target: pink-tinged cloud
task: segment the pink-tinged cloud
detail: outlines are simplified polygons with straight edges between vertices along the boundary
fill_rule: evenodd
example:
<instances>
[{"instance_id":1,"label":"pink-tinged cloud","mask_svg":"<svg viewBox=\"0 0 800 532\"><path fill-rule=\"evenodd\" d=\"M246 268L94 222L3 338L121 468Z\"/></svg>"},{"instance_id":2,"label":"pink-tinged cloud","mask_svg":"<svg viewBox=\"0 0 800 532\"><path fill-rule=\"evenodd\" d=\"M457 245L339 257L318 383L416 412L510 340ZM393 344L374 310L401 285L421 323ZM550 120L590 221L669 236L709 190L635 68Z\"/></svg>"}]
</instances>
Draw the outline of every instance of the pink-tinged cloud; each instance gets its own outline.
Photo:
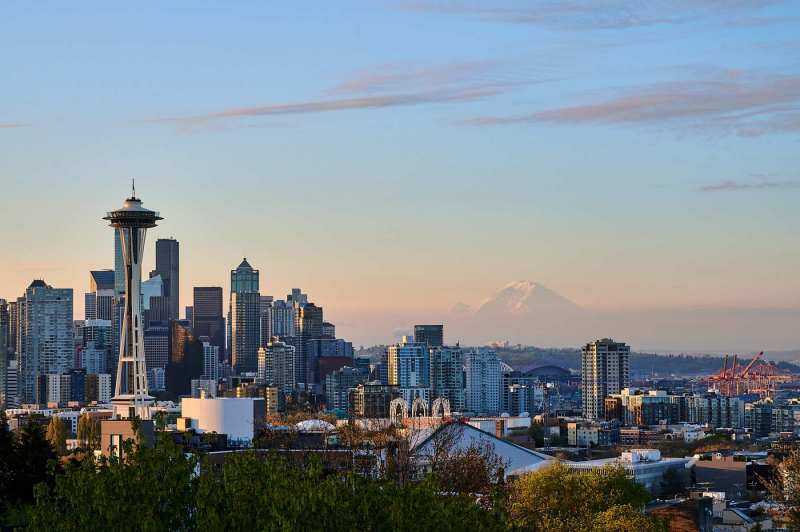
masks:
<instances>
[{"instance_id":1,"label":"pink-tinged cloud","mask_svg":"<svg viewBox=\"0 0 800 532\"><path fill-rule=\"evenodd\" d=\"M698 130L719 130L744 136L753 136L771 133L800 131L800 76L773 76L737 71L724 71L710 77L685 81L664 82L621 90L622 95L594 103L566 106L548 110L512 115L479 117L465 121L467 125L482 126L547 123L564 124L668 125Z\"/></svg>"},{"instance_id":2,"label":"pink-tinged cloud","mask_svg":"<svg viewBox=\"0 0 800 532\"><path fill-rule=\"evenodd\" d=\"M0 123L0 129L11 129L18 128L27 127L27 124L19 123Z\"/></svg>"},{"instance_id":3,"label":"pink-tinged cloud","mask_svg":"<svg viewBox=\"0 0 800 532\"><path fill-rule=\"evenodd\" d=\"M704 192L717 192L736 191L759 190L779 189L796 188L800 186L800 182L796 181L776 181L764 180L753 182L741 182L733 180L723 180L716 183L701 186L698 190Z\"/></svg>"},{"instance_id":4,"label":"pink-tinged cloud","mask_svg":"<svg viewBox=\"0 0 800 532\"><path fill-rule=\"evenodd\" d=\"M390 108L390 107L463 102L485 99L502 93L505 89L498 87L481 87L402 94L396 94L313 101L235 108L201 115L155 119L150 122L169 122L183 124L207 123L211 121L252 117L323 113L353 110Z\"/></svg>"},{"instance_id":5,"label":"pink-tinged cloud","mask_svg":"<svg viewBox=\"0 0 800 532\"><path fill-rule=\"evenodd\" d=\"M536 25L571 30L604 29L617 29L664 24L680 24L702 19L719 19L722 23L733 22L742 26L749 21L761 25L769 18L757 16L761 9L784 2L780 0L630 0L567 0L556 2L541 0L429 0L412 2L396 2L390 5L405 11L474 17L485 21L507 23ZM772 22L781 20L776 18Z\"/></svg>"},{"instance_id":6,"label":"pink-tinged cloud","mask_svg":"<svg viewBox=\"0 0 800 532\"><path fill-rule=\"evenodd\" d=\"M357 73L352 78L337 85L329 93L334 94L373 93L386 91L433 90L468 84L483 83L497 81L497 72L503 64L499 61L490 61L489 60L429 66L408 67L403 65L384 65L376 67ZM503 77L506 82L508 77Z\"/></svg>"}]
</instances>

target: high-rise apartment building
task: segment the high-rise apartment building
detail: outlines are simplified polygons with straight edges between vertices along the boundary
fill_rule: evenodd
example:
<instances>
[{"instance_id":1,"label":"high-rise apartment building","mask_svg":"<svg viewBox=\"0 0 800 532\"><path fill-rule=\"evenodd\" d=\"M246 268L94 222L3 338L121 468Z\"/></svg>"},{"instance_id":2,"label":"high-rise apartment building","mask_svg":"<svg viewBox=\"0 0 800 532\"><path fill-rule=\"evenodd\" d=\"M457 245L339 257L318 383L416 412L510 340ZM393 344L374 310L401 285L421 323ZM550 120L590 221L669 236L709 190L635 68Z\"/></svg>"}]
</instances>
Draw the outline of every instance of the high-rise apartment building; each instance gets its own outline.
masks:
<instances>
[{"instance_id":1,"label":"high-rise apartment building","mask_svg":"<svg viewBox=\"0 0 800 532\"><path fill-rule=\"evenodd\" d=\"M582 387L583 417L590 419L603 419L605 415L605 398L611 394L618 394L630 385L629 368L630 347L623 343L618 343L611 339L603 339L591 342L585 345L582 350Z\"/></svg>"},{"instance_id":2,"label":"high-rise apartment building","mask_svg":"<svg viewBox=\"0 0 800 532\"><path fill-rule=\"evenodd\" d=\"M24 402L32 403L45 396L45 390L40 389L43 383L40 378L48 374L60 374L69 370L74 359L73 296L73 289L58 289L48 285L43 280L34 280L27 289L25 294L22 339L24 349L20 357L21 391Z\"/></svg>"},{"instance_id":3,"label":"high-rise apartment building","mask_svg":"<svg viewBox=\"0 0 800 532\"><path fill-rule=\"evenodd\" d=\"M427 345L430 347L442 347L444 344L443 329L443 325L414 325L414 342L421 343Z\"/></svg>"},{"instance_id":4,"label":"high-rise apartment building","mask_svg":"<svg viewBox=\"0 0 800 532\"><path fill-rule=\"evenodd\" d=\"M282 393L289 393L293 391L296 385L295 374L295 362L296 354L295 347L279 340L275 337L264 347L258 349L258 379L264 384L277 386Z\"/></svg>"},{"instance_id":5,"label":"high-rise apartment building","mask_svg":"<svg viewBox=\"0 0 800 532\"><path fill-rule=\"evenodd\" d=\"M203 342L203 374L201 379L217 382L220 379L219 370L220 361L219 356L219 346L212 345L208 342Z\"/></svg>"},{"instance_id":6,"label":"high-rise apartment building","mask_svg":"<svg viewBox=\"0 0 800 532\"><path fill-rule=\"evenodd\" d=\"M350 391L359 384L363 384L366 378L363 372L353 367L345 366L328 374L325 378L325 394L327 401L327 408L337 410L348 410Z\"/></svg>"},{"instance_id":7,"label":"high-rise apartment building","mask_svg":"<svg viewBox=\"0 0 800 532\"><path fill-rule=\"evenodd\" d=\"M168 363L169 357L170 334L169 329L169 322L163 321L155 321L149 323L144 333L144 347L146 364L146 368L149 370L156 368L164 369Z\"/></svg>"},{"instance_id":8,"label":"high-rise apartment building","mask_svg":"<svg viewBox=\"0 0 800 532\"><path fill-rule=\"evenodd\" d=\"M260 296L261 306L261 315L260 319L261 325L261 335L260 346L263 347L270 341L274 335L273 332L273 314L272 310L273 302L273 296L267 296Z\"/></svg>"},{"instance_id":9,"label":"high-rise apartment building","mask_svg":"<svg viewBox=\"0 0 800 532\"><path fill-rule=\"evenodd\" d=\"M18 301L8 301L9 329L8 346L10 354L14 356L18 353L17 343L18 339L19 322Z\"/></svg>"},{"instance_id":10,"label":"high-rise apartment building","mask_svg":"<svg viewBox=\"0 0 800 532\"><path fill-rule=\"evenodd\" d=\"M413 339L406 336L397 344L387 347L388 384L398 387L401 396L410 404L419 396L429 402L431 398L430 363L429 347L425 344L416 343Z\"/></svg>"},{"instance_id":11,"label":"high-rise apartment building","mask_svg":"<svg viewBox=\"0 0 800 532\"><path fill-rule=\"evenodd\" d=\"M487 415L495 415L499 413L500 403L501 370L499 358L494 350L483 348L469 351L465 355L465 395L466 409L474 414Z\"/></svg>"},{"instance_id":12,"label":"high-rise apartment building","mask_svg":"<svg viewBox=\"0 0 800 532\"><path fill-rule=\"evenodd\" d=\"M451 411L463 412L465 408L465 398L464 375L464 353L462 347L436 347L430 348L431 384L433 397L447 399L450 404Z\"/></svg>"},{"instance_id":13,"label":"high-rise apartment building","mask_svg":"<svg viewBox=\"0 0 800 532\"><path fill-rule=\"evenodd\" d=\"M10 318L8 310L8 305L6 300L0 298L0 409L6 408L7 382L7 375L9 355Z\"/></svg>"},{"instance_id":14,"label":"high-rise apartment building","mask_svg":"<svg viewBox=\"0 0 800 532\"><path fill-rule=\"evenodd\" d=\"M156 264L155 273L159 275L163 281L163 296L168 300L168 319L176 320L180 318L179 313L180 305L179 262L179 241L171 239L158 239L156 242Z\"/></svg>"}]
</instances>

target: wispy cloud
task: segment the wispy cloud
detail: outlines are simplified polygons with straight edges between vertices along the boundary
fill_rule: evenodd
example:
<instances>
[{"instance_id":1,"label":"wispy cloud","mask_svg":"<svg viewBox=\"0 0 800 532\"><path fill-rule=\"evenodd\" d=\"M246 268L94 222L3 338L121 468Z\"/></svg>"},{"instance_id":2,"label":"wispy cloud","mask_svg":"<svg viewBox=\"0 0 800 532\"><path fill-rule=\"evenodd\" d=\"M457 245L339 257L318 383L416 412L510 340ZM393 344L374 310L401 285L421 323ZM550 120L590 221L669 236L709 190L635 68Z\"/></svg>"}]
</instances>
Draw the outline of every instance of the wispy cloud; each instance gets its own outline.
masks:
<instances>
[{"instance_id":1,"label":"wispy cloud","mask_svg":"<svg viewBox=\"0 0 800 532\"><path fill-rule=\"evenodd\" d=\"M556 2L541 0L428 0L413 2L398 2L390 5L407 11L467 16L489 21L519 24L528 24L567 30L616 29L663 24L679 24L709 18L719 19L724 22L744 24L749 20L761 24L767 18L755 16L765 7L782 3L780 0L567 0Z\"/></svg>"},{"instance_id":2,"label":"wispy cloud","mask_svg":"<svg viewBox=\"0 0 800 532\"><path fill-rule=\"evenodd\" d=\"M752 182L745 182L733 180L721 180L721 181L699 187L698 190L702 192L715 192L738 191L758 190L800 188L800 181L759 180Z\"/></svg>"},{"instance_id":3,"label":"wispy cloud","mask_svg":"<svg viewBox=\"0 0 800 532\"><path fill-rule=\"evenodd\" d=\"M594 103L581 104L522 114L478 117L465 121L468 125L483 126L547 123L568 124L670 125L691 130L720 131L745 136L757 136L771 133L800 131L800 75L780 76L734 70L727 70L691 80L663 82L617 90L623 94Z\"/></svg>"},{"instance_id":4,"label":"wispy cloud","mask_svg":"<svg viewBox=\"0 0 800 532\"><path fill-rule=\"evenodd\" d=\"M300 102L236 108L194 116L162 118L150 120L156 122L196 123L224 119L265 116L276 116L297 114L320 113L362 109L371 109L426 104L461 102L482 99L499 94L501 90L488 88L425 92L416 93L373 96L327 100L317 100Z\"/></svg>"},{"instance_id":5,"label":"wispy cloud","mask_svg":"<svg viewBox=\"0 0 800 532\"><path fill-rule=\"evenodd\" d=\"M444 88L468 85L487 85L510 82L507 71L508 63L492 60L485 61L461 62L441 65L429 66L383 65L359 72L331 89L330 94L375 93L390 91L440 90Z\"/></svg>"},{"instance_id":6,"label":"wispy cloud","mask_svg":"<svg viewBox=\"0 0 800 532\"><path fill-rule=\"evenodd\" d=\"M231 108L202 114L154 118L146 121L157 123L174 123L184 128L205 127L209 124L250 117L264 117L323 113L433 104L446 104L475 101L498 96L518 86L531 82L525 73L503 73L500 62L487 61L483 62L459 63L429 67L405 68L394 66L383 66L361 73L335 86L326 93L333 97L303 101Z\"/></svg>"},{"instance_id":7,"label":"wispy cloud","mask_svg":"<svg viewBox=\"0 0 800 532\"><path fill-rule=\"evenodd\" d=\"M0 129L9 129L27 127L28 125L29 124L19 123L0 123Z\"/></svg>"}]
</instances>

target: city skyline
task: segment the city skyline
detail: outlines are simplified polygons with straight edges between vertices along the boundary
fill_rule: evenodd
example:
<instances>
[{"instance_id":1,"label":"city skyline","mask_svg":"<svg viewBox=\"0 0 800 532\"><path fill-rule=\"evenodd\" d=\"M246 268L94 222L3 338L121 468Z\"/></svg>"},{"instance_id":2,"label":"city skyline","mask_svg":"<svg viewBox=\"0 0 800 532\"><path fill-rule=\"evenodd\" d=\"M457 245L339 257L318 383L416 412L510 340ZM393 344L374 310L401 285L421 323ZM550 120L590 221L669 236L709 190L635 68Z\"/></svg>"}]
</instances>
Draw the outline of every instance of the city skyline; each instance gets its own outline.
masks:
<instances>
[{"instance_id":1,"label":"city skyline","mask_svg":"<svg viewBox=\"0 0 800 532\"><path fill-rule=\"evenodd\" d=\"M221 286L228 305L226 275L244 256L262 273L262 293L281 298L298 286L311 295L345 337L362 344L393 342L395 329L441 320L460 302L476 308L514 280L538 281L586 309L601 311L705 307L800 309L800 254L797 250L797 106L800 101L800 69L793 58L792 23L800 13L787 2L741 2L729 9L704 1L675 14L665 7L614 9L624 2L597 2L588 14L533 14L513 3L493 11L486 2L408 5L346 2L336 12L325 6L295 26L297 12L286 6L224 10L139 7L111 12L82 5L69 13L57 7L5 8L11 21L0 38L13 79L0 88L0 153L4 161L0 206L11 222L1 227L0 297L12 301L35 279L76 291L74 316L82 316L88 271L114 267L112 239L95 217L117 202L135 176L141 195L171 217L149 235L144 272L155 268L155 239L173 237L181 243L180 301L191 302L195 286ZM31 210L57 210L66 202L79 214L50 228L28 215ZM648 343L630 342L636 348L691 348L676 335ZM772 331L757 323L741 344L753 349ZM206 30L213 27L229 36L229 49L203 42ZM28 68L45 57L61 59L46 72ZM799 348L785 339L770 348Z\"/></svg>"}]
</instances>

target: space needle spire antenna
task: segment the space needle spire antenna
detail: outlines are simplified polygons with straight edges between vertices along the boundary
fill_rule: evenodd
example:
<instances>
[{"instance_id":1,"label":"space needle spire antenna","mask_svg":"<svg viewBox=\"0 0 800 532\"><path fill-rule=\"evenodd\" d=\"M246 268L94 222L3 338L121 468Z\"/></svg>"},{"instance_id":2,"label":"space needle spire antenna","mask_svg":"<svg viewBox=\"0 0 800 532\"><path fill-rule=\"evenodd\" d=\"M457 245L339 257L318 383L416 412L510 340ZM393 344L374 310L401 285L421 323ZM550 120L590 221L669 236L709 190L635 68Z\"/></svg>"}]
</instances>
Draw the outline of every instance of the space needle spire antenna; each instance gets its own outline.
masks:
<instances>
[{"instance_id":1,"label":"space needle spire antenna","mask_svg":"<svg viewBox=\"0 0 800 532\"><path fill-rule=\"evenodd\" d=\"M135 181L132 180L132 197L126 200L121 208L107 213L104 218L119 234L123 257L125 276L124 311L119 336L120 340L115 393L112 402L114 419L127 419L137 417L145 420L150 418L150 407L155 399L149 395L144 350L144 331L142 315L141 286L142 263L147 229L156 227L158 221L162 220L158 212L148 210L142 206L142 201L135 196Z\"/></svg>"}]
</instances>

